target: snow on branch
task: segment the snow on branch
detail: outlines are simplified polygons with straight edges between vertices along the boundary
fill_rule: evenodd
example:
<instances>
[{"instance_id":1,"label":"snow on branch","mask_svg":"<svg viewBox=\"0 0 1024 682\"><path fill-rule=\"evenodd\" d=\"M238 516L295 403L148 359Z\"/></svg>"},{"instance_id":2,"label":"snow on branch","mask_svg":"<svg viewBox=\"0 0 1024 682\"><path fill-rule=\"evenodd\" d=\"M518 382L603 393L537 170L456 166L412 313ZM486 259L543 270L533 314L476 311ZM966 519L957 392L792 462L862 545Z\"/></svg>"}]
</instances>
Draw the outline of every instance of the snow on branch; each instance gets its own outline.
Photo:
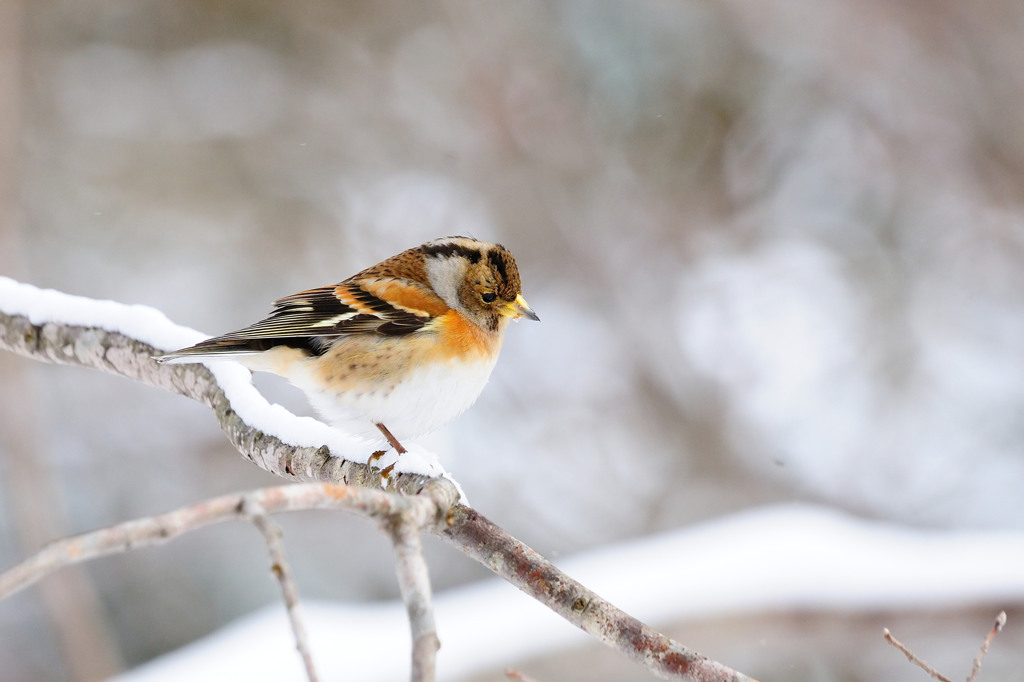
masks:
<instances>
[{"instance_id":1,"label":"snow on branch","mask_svg":"<svg viewBox=\"0 0 1024 682\"><path fill-rule=\"evenodd\" d=\"M252 385L250 372L234 362L180 365L160 365L152 357L204 338L203 334L171 323L162 313L150 307L95 300L37 288L0 276L0 348L44 362L91 367L190 397L211 408L232 445L244 456L264 470L287 479L377 486L380 482L379 469L364 464L375 451L369 444L309 417L296 417L279 405L270 405ZM396 470L404 473L388 481L390 489L412 494L427 486L450 506L459 496L452 483L438 476L444 472L421 451L419 458L404 456Z\"/></svg>"},{"instance_id":2,"label":"snow on branch","mask_svg":"<svg viewBox=\"0 0 1024 682\"><path fill-rule=\"evenodd\" d=\"M176 325L152 308L88 299L36 288L0 276L0 348L40 361L96 368L187 396L210 407L232 445L256 466L289 480L334 483L326 488L366 492L346 493L350 512L354 500L368 499L393 501L384 524L394 543L400 584L414 634L413 679L432 680L436 645L429 583L417 533L424 530L437 535L586 632L665 679L743 682L750 678L682 646L611 605L474 510L460 503L459 487L445 477L435 459L422 451L403 454L393 475L382 481L379 468L368 466L367 445L312 418L299 418L277 405L269 405L252 385L248 371L232 362L203 365L160 365L152 356L196 342L202 334ZM21 588L67 562L68 546L95 541L98 554L115 551L98 539L105 535L137 531L160 542L189 528L163 525L165 517L154 517L58 542L0 576L0 596ZM220 498L194 506L209 523L224 515L251 514L233 501ZM265 514L283 510L262 499L253 501ZM309 491L316 487L289 486L280 490ZM87 552L74 555L75 561L90 557ZM379 490L383 482L391 493Z\"/></svg>"}]
</instances>

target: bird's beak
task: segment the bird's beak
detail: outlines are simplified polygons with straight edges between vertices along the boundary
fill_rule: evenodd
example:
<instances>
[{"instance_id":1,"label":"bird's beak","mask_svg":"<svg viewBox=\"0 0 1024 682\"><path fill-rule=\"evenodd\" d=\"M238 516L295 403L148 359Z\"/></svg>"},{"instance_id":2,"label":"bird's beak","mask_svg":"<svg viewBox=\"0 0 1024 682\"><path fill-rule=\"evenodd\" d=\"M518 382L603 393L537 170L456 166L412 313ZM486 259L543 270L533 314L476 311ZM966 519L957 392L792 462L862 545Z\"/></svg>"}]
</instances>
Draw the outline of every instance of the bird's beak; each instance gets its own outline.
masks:
<instances>
[{"instance_id":1,"label":"bird's beak","mask_svg":"<svg viewBox=\"0 0 1024 682\"><path fill-rule=\"evenodd\" d=\"M524 316L535 321L539 321L539 317L530 307L522 295L517 295L516 299L498 310L501 315L517 319Z\"/></svg>"}]
</instances>

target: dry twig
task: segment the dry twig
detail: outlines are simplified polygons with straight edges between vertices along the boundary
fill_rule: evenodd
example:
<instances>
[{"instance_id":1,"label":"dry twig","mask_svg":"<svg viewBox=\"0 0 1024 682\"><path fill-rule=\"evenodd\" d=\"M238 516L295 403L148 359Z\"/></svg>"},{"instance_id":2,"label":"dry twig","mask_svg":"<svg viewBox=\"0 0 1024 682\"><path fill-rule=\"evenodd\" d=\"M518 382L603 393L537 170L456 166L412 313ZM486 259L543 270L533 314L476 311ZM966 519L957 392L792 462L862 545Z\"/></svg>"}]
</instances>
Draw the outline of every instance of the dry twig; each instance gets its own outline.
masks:
<instances>
[{"instance_id":1,"label":"dry twig","mask_svg":"<svg viewBox=\"0 0 1024 682\"><path fill-rule=\"evenodd\" d=\"M259 505L248 495L243 503L243 511L262 534L267 545L271 560L271 571L278 581L298 650L310 682L319 682L301 612L298 589L285 554L281 529Z\"/></svg>"},{"instance_id":2,"label":"dry twig","mask_svg":"<svg viewBox=\"0 0 1024 682\"><path fill-rule=\"evenodd\" d=\"M886 627L882 632L885 640L904 654L910 662L921 668L933 678L942 682L951 682L951 680L937 671L924 661L918 657L904 644L897 640ZM971 672L967 678L967 682L974 682L980 670L982 661L987 653L990 645L996 634L1001 631L1006 622L1006 611L1001 611L998 615L993 626L985 638L978 654L974 659Z\"/></svg>"},{"instance_id":3,"label":"dry twig","mask_svg":"<svg viewBox=\"0 0 1024 682\"><path fill-rule=\"evenodd\" d=\"M926 671L933 678L942 682L952 682L947 678L939 673L923 660L919 658L905 645L894 637L886 627L883 631L883 637L892 645L903 653L909 661Z\"/></svg>"},{"instance_id":4,"label":"dry twig","mask_svg":"<svg viewBox=\"0 0 1024 682\"><path fill-rule=\"evenodd\" d=\"M1001 611L997 616L993 626L985 638L978 653L973 662L972 669L967 682L974 682L981 668L982 661L987 654L990 645L996 634L1002 630L1006 623L1007 617L1005 611Z\"/></svg>"},{"instance_id":5,"label":"dry twig","mask_svg":"<svg viewBox=\"0 0 1024 682\"><path fill-rule=\"evenodd\" d=\"M397 576L401 594L407 610L412 636L412 668L411 679L415 682L434 682L436 655L440 645L436 631L432 605L432 593L427 564L423 553L419 526L400 516L395 519L390 530L395 554Z\"/></svg>"}]
</instances>

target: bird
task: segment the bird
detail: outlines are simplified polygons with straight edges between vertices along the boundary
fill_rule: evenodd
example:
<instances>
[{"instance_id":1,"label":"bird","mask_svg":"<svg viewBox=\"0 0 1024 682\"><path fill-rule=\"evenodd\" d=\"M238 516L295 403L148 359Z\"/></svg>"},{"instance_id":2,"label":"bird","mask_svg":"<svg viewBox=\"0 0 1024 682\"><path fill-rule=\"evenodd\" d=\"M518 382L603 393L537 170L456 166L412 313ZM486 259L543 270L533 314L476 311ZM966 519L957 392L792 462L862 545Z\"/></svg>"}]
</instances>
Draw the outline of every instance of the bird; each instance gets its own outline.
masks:
<instances>
[{"instance_id":1,"label":"bird","mask_svg":"<svg viewBox=\"0 0 1024 682\"><path fill-rule=\"evenodd\" d=\"M522 295L520 273L512 253L502 245L457 235L436 239L403 251L338 283L295 293L277 300L267 318L243 328L158 357L160 363L193 363L214 360L236 360L251 370L278 374L304 392L313 408L331 425L371 441L383 438L400 455L407 451L401 442L436 430L468 409L481 393L495 366L509 321L523 318L540 321Z\"/></svg>"}]
</instances>

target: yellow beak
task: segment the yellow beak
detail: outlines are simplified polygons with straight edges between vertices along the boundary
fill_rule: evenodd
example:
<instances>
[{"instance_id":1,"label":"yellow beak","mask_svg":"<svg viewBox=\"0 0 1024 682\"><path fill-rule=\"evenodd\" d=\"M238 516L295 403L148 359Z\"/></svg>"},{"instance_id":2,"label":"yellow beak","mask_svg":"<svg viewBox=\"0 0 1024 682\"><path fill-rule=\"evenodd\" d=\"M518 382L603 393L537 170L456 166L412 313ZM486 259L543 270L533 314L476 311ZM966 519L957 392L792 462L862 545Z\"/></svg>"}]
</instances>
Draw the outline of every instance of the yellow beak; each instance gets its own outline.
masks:
<instances>
[{"instance_id":1,"label":"yellow beak","mask_svg":"<svg viewBox=\"0 0 1024 682\"><path fill-rule=\"evenodd\" d=\"M530 307L522 295L517 295L516 299L497 310L501 315L517 319L524 316L535 321L539 321L539 317Z\"/></svg>"}]
</instances>

